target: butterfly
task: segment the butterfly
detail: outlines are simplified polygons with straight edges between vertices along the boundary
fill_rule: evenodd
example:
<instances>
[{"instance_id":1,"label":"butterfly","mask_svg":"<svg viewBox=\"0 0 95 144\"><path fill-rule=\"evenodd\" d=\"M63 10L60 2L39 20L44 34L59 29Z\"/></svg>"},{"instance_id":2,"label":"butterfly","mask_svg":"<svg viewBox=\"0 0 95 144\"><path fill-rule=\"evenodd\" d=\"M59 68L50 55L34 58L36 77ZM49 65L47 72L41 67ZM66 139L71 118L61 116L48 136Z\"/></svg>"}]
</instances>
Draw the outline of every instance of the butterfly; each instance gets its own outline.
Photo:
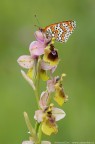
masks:
<instances>
[{"instance_id":1,"label":"butterfly","mask_svg":"<svg viewBox=\"0 0 95 144\"><path fill-rule=\"evenodd\" d=\"M39 29L46 34L47 38L50 37L55 39L56 41L64 43L65 41L66 43L69 37L72 33L76 27L76 22L71 20L67 21L65 21L57 23L55 23L45 27L44 29Z\"/></svg>"}]
</instances>

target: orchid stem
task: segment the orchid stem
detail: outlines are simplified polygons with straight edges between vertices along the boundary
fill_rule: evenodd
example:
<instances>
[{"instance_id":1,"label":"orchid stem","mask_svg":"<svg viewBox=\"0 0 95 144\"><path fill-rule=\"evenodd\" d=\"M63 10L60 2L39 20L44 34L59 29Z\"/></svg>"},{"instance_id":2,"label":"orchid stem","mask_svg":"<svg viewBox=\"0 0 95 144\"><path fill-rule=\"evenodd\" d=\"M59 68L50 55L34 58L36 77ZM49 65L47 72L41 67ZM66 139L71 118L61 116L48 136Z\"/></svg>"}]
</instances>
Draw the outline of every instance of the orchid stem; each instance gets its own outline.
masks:
<instances>
[{"instance_id":1,"label":"orchid stem","mask_svg":"<svg viewBox=\"0 0 95 144\"><path fill-rule=\"evenodd\" d=\"M42 133L42 129L41 131L42 124L40 124L38 134L39 132L38 136L39 140L39 143L41 143Z\"/></svg>"},{"instance_id":2,"label":"orchid stem","mask_svg":"<svg viewBox=\"0 0 95 144\"><path fill-rule=\"evenodd\" d=\"M37 61L36 66L36 78L35 76L36 80L35 85L36 86L35 93L36 98L38 106L38 108L40 108L39 103L39 85L40 75L39 77L40 69L40 57Z\"/></svg>"},{"instance_id":3,"label":"orchid stem","mask_svg":"<svg viewBox=\"0 0 95 144\"><path fill-rule=\"evenodd\" d=\"M39 108L40 108L39 105L39 100L38 89L36 88L34 92L35 94L38 107Z\"/></svg>"}]
</instances>

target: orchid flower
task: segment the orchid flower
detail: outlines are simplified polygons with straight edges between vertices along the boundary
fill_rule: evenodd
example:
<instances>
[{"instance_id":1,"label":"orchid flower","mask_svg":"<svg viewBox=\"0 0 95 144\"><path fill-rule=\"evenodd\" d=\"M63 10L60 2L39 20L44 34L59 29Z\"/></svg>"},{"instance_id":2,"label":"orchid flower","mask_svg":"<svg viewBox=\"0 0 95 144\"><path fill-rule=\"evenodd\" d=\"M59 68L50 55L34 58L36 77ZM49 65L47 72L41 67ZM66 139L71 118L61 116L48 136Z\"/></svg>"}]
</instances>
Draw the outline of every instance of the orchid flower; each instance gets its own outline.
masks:
<instances>
[{"instance_id":1,"label":"orchid flower","mask_svg":"<svg viewBox=\"0 0 95 144\"><path fill-rule=\"evenodd\" d=\"M65 113L64 111L58 108L54 107L54 105L52 103L48 105L47 106L49 99L49 95L47 91L46 92L42 92L41 96L40 97L39 106L40 104L41 109L36 111L35 114L34 119L38 121L39 124L41 121L42 125L42 129L43 133L47 135L51 135L52 133L56 133L58 132L58 128L56 122L57 121L58 121L64 118L66 114Z\"/></svg>"},{"instance_id":2,"label":"orchid flower","mask_svg":"<svg viewBox=\"0 0 95 144\"><path fill-rule=\"evenodd\" d=\"M65 74L62 74L61 78L58 76L48 80L47 83L47 89L49 93L54 92L55 92L54 100L61 106L64 105L62 104L68 100L68 96L66 94L65 96L64 90L62 86L63 76L64 78Z\"/></svg>"}]
</instances>

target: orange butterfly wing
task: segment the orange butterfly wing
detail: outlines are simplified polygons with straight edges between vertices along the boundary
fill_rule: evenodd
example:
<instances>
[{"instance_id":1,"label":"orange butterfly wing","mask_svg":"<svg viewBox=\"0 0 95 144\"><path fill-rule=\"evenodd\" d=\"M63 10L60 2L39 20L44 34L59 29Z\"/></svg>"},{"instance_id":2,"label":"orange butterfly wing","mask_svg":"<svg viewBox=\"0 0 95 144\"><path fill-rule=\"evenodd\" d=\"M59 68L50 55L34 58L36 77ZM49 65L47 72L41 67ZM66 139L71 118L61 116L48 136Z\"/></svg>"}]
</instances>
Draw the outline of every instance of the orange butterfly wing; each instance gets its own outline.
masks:
<instances>
[{"instance_id":1,"label":"orange butterfly wing","mask_svg":"<svg viewBox=\"0 0 95 144\"><path fill-rule=\"evenodd\" d=\"M66 42L71 34L74 30L76 27L76 22L71 20L69 21L65 21L57 23L52 24L44 28L46 29L43 29L43 32L45 32L47 36L55 38L56 41L61 42Z\"/></svg>"}]
</instances>

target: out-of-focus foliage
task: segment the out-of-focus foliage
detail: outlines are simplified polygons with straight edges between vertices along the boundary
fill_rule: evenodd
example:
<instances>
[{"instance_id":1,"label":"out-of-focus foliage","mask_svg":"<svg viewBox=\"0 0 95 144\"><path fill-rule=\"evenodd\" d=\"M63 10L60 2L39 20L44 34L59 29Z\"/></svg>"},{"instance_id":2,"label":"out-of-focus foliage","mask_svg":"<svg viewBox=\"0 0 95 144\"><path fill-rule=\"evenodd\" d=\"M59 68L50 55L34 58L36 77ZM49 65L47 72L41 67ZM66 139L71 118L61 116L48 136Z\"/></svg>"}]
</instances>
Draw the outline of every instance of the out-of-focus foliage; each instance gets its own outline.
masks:
<instances>
[{"instance_id":1,"label":"out-of-focus foliage","mask_svg":"<svg viewBox=\"0 0 95 144\"><path fill-rule=\"evenodd\" d=\"M23 118L23 112L27 111L33 124L34 124L33 114L36 109L35 97L31 87L28 84L22 77L20 72L20 68L17 63L17 58L21 55L28 54L28 47L31 41L35 39L33 34L38 28L34 26L35 24L39 25L35 19L34 15L36 14L40 22L40 26L43 27L53 23L65 20L75 20L77 23L77 28L69 39L68 42L64 44L56 43L56 48L59 48L59 53L61 60L59 65L55 74L60 75L63 71L68 75L64 79L64 84L65 91L69 96L69 101L63 107L63 108L67 115L64 120L58 122L59 126L59 133L48 138L47 140L54 141L63 141L72 142L76 141L79 142L83 141L85 142L89 141L91 142L95 140L95 90L95 0L57 0L15 0L1 0L0 3L0 144L21 144L22 141L28 139L29 134ZM45 86L43 81L41 89L44 90ZM44 136L43 139L46 139Z\"/></svg>"}]
</instances>

